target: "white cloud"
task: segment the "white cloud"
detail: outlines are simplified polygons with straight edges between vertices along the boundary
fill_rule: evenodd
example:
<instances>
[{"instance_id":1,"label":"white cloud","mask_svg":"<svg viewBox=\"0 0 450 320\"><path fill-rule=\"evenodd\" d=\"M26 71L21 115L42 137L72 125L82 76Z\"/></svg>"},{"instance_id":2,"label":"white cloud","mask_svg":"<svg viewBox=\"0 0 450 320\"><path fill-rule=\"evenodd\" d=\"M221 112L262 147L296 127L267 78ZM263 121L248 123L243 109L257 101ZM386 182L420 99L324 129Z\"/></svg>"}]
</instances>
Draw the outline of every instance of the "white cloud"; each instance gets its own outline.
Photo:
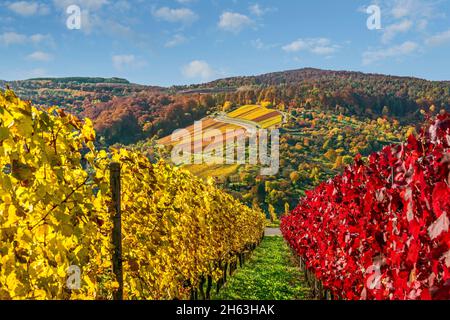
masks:
<instances>
[{"instance_id":1,"label":"white cloud","mask_svg":"<svg viewBox=\"0 0 450 320\"><path fill-rule=\"evenodd\" d=\"M112 62L115 69L119 71L122 71L129 68L137 68L142 67L146 65L145 61L136 57L135 55L131 54L124 54L122 55L113 55L112 58Z\"/></svg>"},{"instance_id":2,"label":"white cloud","mask_svg":"<svg viewBox=\"0 0 450 320\"><path fill-rule=\"evenodd\" d=\"M105 33L110 35L114 37L119 36L125 37L129 37L130 38L132 36L133 32L131 28L118 22L111 20L101 20L101 24L100 29L104 31ZM95 23L100 23L100 20Z\"/></svg>"},{"instance_id":3,"label":"white cloud","mask_svg":"<svg viewBox=\"0 0 450 320\"><path fill-rule=\"evenodd\" d=\"M65 19L66 15L66 10L69 6L74 5L78 5L81 10L81 30L84 34L88 35L96 31L104 32L108 33L111 22L107 19L102 18L100 15L103 7L109 4L120 5L117 1L101 0L53 0L54 5L62 11ZM116 23L117 25L120 23Z\"/></svg>"},{"instance_id":4,"label":"white cloud","mask_svg":"<svg viewBox=\"0 0 450 320\"><path fill-rule=\"evenodd\" d=\"M336 52L337 48L330 46L315 46L317 47L313 47L311 50L312 53L320 55L328 55L332 54Z\"/></svg>"},{"instance_id":5,"label":"white cloud","mask_svg":"<svg viewBox=\"0 0 450 320\"><path fill-rule=\"evenodd\" d=\"M406 19L398 23L392 24L386 27L383 34L382 39L382 43L387 43L391 41L398 33L404 33L408 31L412 28L413 24L414 23L410 20Z\"/></svg>"},{"instance_id":6,"label":"white cloud","mask_svg":"<svg viewBox=\"0 0 450 320\"><path fill-rule=\"evenodd\" d=\"M114 1L104 0L53 0L54 5L58 8L63 12L64 18L66 17L66 9L71 5L78 5L81 10L81 31L86 34L90 34L94 31L98 31L99 30L104 31L109 27L108 23L111 22L99 16L100 10L106 5L111 4L120 6L119 2Z\"/></svg>"},{"instance_id":7,"label":"white cloud","mask_svg":"<svg viewBox=\"0 0 450 320\"><path fill-rule=\"evenodd\" d=\"M194 60L187 65L182 68L182 74L187 78L195 78L200 79L204 81L211 79L214 75L215 73L214 71L207 62L198 60Z\"/></svg>"},{"instance_id":8,"label":"white cloud","mask_svg":"<svg viewBox=\"0 0 450 320\"><path fill-rule=\"evenodd\" d=\"M14 32L5 32L2 34L0 34L0 45L8 46L11 45L17 45L30 43L35 45L40 44L46 44L53 47L54 43L53 39L50 35L38 34L34 34L29 36L27 35Z\"/></svg>"},{"instance_id":9,"label":"white cloud","mask_svg":"<svg viewBox=\"0 0 450 320\"><path fill-rule=\"evenodd\" d=\"M27 36L22 34L19 34L15 32L6 32L2 34L0 34L0 44L2 44L6 46L17 44L23 44L27 42Z\"/></svg>"},{"instance_id":10,"label":"white cloud","mask_svg":"<svg viewBox=\"0 0 450 320\"><path fill-rule=\"evenodd\" d=\"M54 40L52 36L48 34L34 34L30 36L29 35L29 40L34 44L38 44L45 43L51 46L55 45L54 44Z\"/></svg>"},{"instance_id":11,"label":"white cloud","mask_svg":"<svg viewBox=\"0 0 450 320\"><path fill-rule=\"evenodd\" d=\"M254 4L249 7L250 12L255 15L257 16L261 16L264 15L265 12L264 9L261 8L259 4Z\"/></svg>"},{"instance_id":12,"label":"white cloud","mask_svg":"<svg viewBox=\"0 0 450 320\"><path fill-rule=\"evenodd\" d=\"M293 42L282 47L285 52L291 53L303 51L307 51L314 54L321 55L329 55L334 53L340 49L340 46L332 43L330 39L324 38L310 38L308 39L299 39Z\"/></svg>"},{"instance_id":13,"label":"white cloud","mask_svg":"<svg viewBox=\"0 0 450 320\"><path fill-rule=\"evenodd\" d=\"M258 17L261 17L267 13L274 11L276 11L276 9L274 8L267 8L269 7L264 8L262 7L258 4L254 4L249 7L250 13Z\"/></svg>"},{"instance_id":14,"label":"white cloud","mask_svg":"<svg viewBox=\"0 0 450 320\"><path fill-rule=\"evenodd\" d=\"M419 47L417 43L411 41L407 41L403 43L403 44L386 48L375 50L370 50L363 53L363 65L367 65L389 58L401 57L407 55L411 54L417 51Z\"/></svg>"},{"instance_id":15,"label":"white cloud","mask_svg":"<svg viewBox=\"0 0 450 320\"><path fill-rule=\"evenodd\" d=\"M251 42L252 46L257 49L260 50L265 48L265 46L264 42L260 39L259 38L255 40L252 40Z\"/></svg>"},{"instance_id":16,"label":"white cloud","mask_svg":"<svg viewBox=\"0 0 450 320\"><path fill-rule=\"evenodd\" d=\"M382 20L381 43L385 45L389 43L400 34L404 34L409 36L410 40L419 37L423 38L431 21L445 17L445 9L439 8L443 1L439 0L377 0L374 2L381 7Z\"/></svg>"},{"instance_id":17,"label":"white cloud","mask_svg":"<svg viewBox=\"0 0 450 320\"><path fill-rule=\"evenodd\" d=\"M392 15L396 18L403 18L410 15L411 13L411 7L407 7L405 6L399 5L399 1L392 9L391 11Z\"/></svg>"},{"instance_id":18,"label":"white cloud","mask_svg":"<svg viewBox=\"0 0 450 320\"><path fill-rule=\"evenodd\" d=\"M115 16L106 15L102 14L103 10L99 10L105 5L111 3L110 9L124 11L131 9L131 5L127 1L111 2L104 0L60 0L63 2L68 4L74 2L80 5L81 13L81 30L84 34L89 35L93 33L98 34L105 34L109 36L116 37L118 36L130 38L136 35L130 27L115 19ZM59 7L64 8L63 4L59 3Z\"/></svg>"},{"instance_id":19,"label":"white cloud","mask_svg":"<svg viewBox=\"0 0 450 320\"><path fill-rule=\"evenodd\" d=\"M428 45L430 45L435 46L444 44L448 42L450 42L450 28L449 30L436 34L427 39L426 39L425 43Z\"/></svg>"},{"instance_id":20,"label":"white cloud","mask_svg":"<svg viewBox=\"0 0 450 320\"><path fill-rule=\"evenodd\" d=\"M16 1L18 2L13 2L7 5L8 9L9 9L17 14L24 16L43 15L47 14L51 11L47 5L36 2L20 1Z\"/></svg>"},{"instance_id":21,"label":"white cloud","mask_svg":"<svg viewBox=\"0 0 450 320\"><path fill-rule=\"evenodd\" d=\"M307 49L307 45L305 41L300 39L299 40L293 41L293 42L282 47L283 50L287 52L296 52Z\"/></svg>"},{"instance_id":22,"label":"white cloud","mask_svg":"<svg viewBox=\"0 0 450 320\"><path fill-rule=\"evenodd\" d=\"M40 51L36 51L27 56L28 61L29 60L45 62L51 61L53 58L54 57L50 54Z\"/></svg>"},{"instance_id":23,"label":"white cloud","mask_svg":"<svg viewBox=\"0 0 450 320\"><path fill-rule=\"evenodd\" d=\"M98 10L105 5L109 3L109 1L107 0L53 0L54 5L59 8L64 10L71 5L78 5L83 10L89 10L93 11Z\"/></svg>"},{"instance_id":24,"label":"white cloud","mask_svg":"<svg viewBox=\"0 0 450 320\"><path fill-rule=\"evenodd\" d=\"M386 12L386 20L390 21L391 23L383 34L382 42L386 43L398 33L402 32L406 32L414 28L419 31L424 31L432 20L445 17L445 15L439 7L441 1L429 0L385 0L385 9L381 12Z\"/></svg>"},{"instance_id":25,"label":"white cloud","mask_svg":"<svg viewBox=\"0 0 450 320\"><path fill-rule=\"evenodd\" d=\"M271 44L266 43L259 38L258 39L252 40L250 41L250 45L256 49L259 50L266 50L274 48L280 46L277 44Z\"/></svg>"},{"instance_id":26,"label":"white cloud","mask_svg":"<svg viewBox=\"0 0 450 320\"><path fill-rule=\"evenodd\" d=\"M43 41L49 37L48 35L39 34L35 34L31 36L30 37L31 41L35 43L39 43Z\"/></svg>"},{"instance_id":27,"label":"white cloud","mask_svg":"<svg viewBox=\"0 0 450 320\"><path fill-rule=\"evenodd\" d=\"M219 23L218 24L219 28L220 28L226 31L229 31L237 33L239 32L246 27L249 26L253 25L254 22L247 16L239 13L229 12L224 12L220 17Z\"/></svg>"},{"instance_id":28,"label":"white cloud","mask_svg":"<svg viewBox=\"0 0 450 320\"><path fill-rule=\"evenodd\" d=\"M131 5L128 1L124 0L122 0L114 2L114 10L126 11L130 10L132 6Z\"/></svg>"},{"instance_id":29,"label":"white cloud","mask_svg":"<svg viewBox=\"0 0 450 320\"><path fill-rule=\"evenodd\" d=\"M191 9L185 8L174 9L166 7L162 7L153 12L153 16L161 20L173 23L179 23L190 24L198 19L198 15L193 11Z\"/></svg>"},{"instance_id":30,"label":"white cloud","mask_svg":"<svg viewBox=\"0 0 450 320\"><path fill-rule=\"evenodd\" d=\"M165 47L171 48L174 47L178 46L187 42L188 40L185 36L178 34L175 35L165 43Z\"/></svg>"},{"instance_id":31,"label":"white cloud","mask_svg":"<svg viewBox=\"0 0 450 320\"><path fill-rule=\"evenodd\" d=\"M437 13L436 9L437 3L436 1L412 0L396 0L394 1L390 1L391 7L389 12L394 18L399 19L410 17L410 18L419 17L433 18Z\"/></svg>"}]
</instances>

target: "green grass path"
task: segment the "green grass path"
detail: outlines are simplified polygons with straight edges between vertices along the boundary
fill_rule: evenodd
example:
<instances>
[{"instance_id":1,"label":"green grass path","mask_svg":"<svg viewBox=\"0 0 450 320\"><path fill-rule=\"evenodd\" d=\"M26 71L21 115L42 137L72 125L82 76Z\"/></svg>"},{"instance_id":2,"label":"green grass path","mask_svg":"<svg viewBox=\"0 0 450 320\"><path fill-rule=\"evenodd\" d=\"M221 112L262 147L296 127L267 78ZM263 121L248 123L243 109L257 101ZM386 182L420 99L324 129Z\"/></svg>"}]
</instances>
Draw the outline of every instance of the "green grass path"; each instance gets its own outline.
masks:
<instances>
[{"instance_id":1,"label":"green grass path","mask_svg":"<svg viewBox=\"0 0 450 320\"><path fill-rule=\"evenodd\" d=\"M237 270L235 274L229 278L225 286L220 290L219 294L213 297L214 299L233 300L300 300L309 298L309 289L304 279L304 276L294 264L291 258L291 254L286 244L281 236L266 236L259 247L254 251L251 257L242 268Z\"/></svg>"}]
</instances>

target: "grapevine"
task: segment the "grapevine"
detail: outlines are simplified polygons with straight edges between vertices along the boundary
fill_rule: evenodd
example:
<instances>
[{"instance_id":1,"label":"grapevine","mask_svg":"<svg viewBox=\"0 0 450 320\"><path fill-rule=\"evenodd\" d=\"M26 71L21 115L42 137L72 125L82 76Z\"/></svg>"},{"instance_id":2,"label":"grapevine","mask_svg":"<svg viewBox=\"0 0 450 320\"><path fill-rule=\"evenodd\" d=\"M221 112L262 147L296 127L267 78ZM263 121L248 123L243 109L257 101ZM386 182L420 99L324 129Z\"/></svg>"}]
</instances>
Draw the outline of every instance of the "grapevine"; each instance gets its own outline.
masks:
<instances>
[{"instance_id":1,"label":"grapevine","mask_svg":"<svg viewBox=\"0 0 450 320\"><path fill-rule=\"evenodd\" d=\"M306 263L307 268L337 297L349 299L450 299L450 235L449 228L450 206L450 114L439 114L417 138L412 134L404 144L385 147L382 151L371 155L366 165L359 156L354 164L346 168L344 173L308 192L291 214L282 219L282 232L293 249Z\"/></svg>"},{"instance_id":2,"label":"grapevine","mask_svg":"<svg viewBox=\"0 0 450 320\"><path fill-rule=\"evenodd\" d=\"M10 89L0 93L0 232L0 299L111 299L118 285L112 272L111 260L113 249L111 242L112 216L108 166L112 161L120 163L122 172L123 257L124 265L124 295L126 299L163 299L186 298L201 277L211 276L217 281L221 273L221 264L227 263L259 241L264 225L264 214L245 206L215 187L211 181L206 183L177 168L173 168L162 162L153 165L143 154L123 149L97 150L94 144L96 137L91 120L82 120L57 108L43 110L19 99ZM68 271L72 265L81 268L81 287L74 289L67 286Z\"/></svg>"}]
</instances>

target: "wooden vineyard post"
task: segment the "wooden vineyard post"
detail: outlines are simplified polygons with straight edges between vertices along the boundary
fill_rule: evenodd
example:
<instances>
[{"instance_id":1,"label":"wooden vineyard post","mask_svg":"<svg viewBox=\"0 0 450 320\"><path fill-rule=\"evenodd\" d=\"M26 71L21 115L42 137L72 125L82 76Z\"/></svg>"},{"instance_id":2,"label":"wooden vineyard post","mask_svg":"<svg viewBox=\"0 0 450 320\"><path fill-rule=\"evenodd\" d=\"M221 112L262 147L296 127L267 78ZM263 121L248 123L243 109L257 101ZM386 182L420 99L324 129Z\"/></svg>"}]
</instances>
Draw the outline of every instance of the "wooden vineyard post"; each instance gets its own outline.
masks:
<instances>
[{"instance_id":1,"label":"wooden vineyard post","mask_svg":"<svg viewBox=\"0 0 450 320\"><path fill-rule=\"evenodd\" d=\"M123 277L122 254L122 241L121 218L121 191L120 168L120 164L115 162L110 164L110 185L112 197L113 223L112 240L114 247L114 251L112 261L113 272L115 275L119 285L118 289L114 293L114 300L123 300Z\"/></svg>"},{"instance_id":2,"label":"wooden vineyard post","mask_svg":"<svg viewBox=\"0 0 450 320\"><path fill-rule=\"evenodd\" d=\"M212 283L212 277L209 275L207 278L207 283L206 296L206 300L210 300L211 298L210 291L211 293Z\"/></svg>"},{"instance_id":3,"label":"wooden vineyard post","mask_svg":"<svg viewBox=\"0 0 450 320\"><path fill-rule=\"evenodd\" d=\"M206 297L204 289L204 285L206 281L205 277L203 275L200 280L198 291L199 299L202 300L206 300Z\"/></svg>"}]
</instances>

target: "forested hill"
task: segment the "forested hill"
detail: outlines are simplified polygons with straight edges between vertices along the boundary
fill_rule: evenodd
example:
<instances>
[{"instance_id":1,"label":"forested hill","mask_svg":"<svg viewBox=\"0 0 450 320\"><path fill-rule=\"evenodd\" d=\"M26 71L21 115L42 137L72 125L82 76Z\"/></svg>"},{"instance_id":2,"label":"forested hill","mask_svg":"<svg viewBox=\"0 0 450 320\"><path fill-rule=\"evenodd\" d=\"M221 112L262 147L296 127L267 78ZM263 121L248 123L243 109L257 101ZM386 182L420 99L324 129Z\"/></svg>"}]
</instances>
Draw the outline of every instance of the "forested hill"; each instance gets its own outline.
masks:
<instances>
[{"instance_id":1,"label":"forested hill","mask_svg":"<svg viewBox=\"0 0 450 320\"><path fill-rule=\"evenodd\" d=\"M144 90L149 91L159 91L164 89L160 87L148 86L130 83L128 80L120 78L82 77L67 77L63 78L37 78L25 80L9 81L4 81L0 80L0 88L6 88L7 86L14 90L21 98L33 101L33 103L43 105L60 105L68 108L77 113L81 105L86 99L90 101L109 101L112 96L128 96Z\"/></svg>"},{"instance_id":2,"label":"forested hill","mask_svg":"<svg viewBox=\"0 0 450 320\"><path fill-rule=\"evenodd\" d=\"M52 81L56 83L114 83L129 84L131 83L127 80L122 78L112 77L114 78L91 77L74 77L52 78L48 78L42 77L44 78L33 78L28 80L31 81Z\"/></svg>"},{"instance_id":3,"label":"forested hill","mask_svg":"<svg viewBox=\"0 0 450 320\"><path fill-rule=\"evenodd\" d=\"M375 74L365 74L360 72L338 71L330 71L308 68L299 70L271 73L257 76L228 78L214 81L209 83L176 88L178 92L202 93L215 87L215 94L221 94L228 100L241 104L257 101L270 101L277 104L282 103L288 106L306 105L308 107L317 108L334 109L342 113L373 117L384 115L397 117L401 120L414 121L421 108L427 108L434 104L436 108L450 109L450 81L431 81L409 77L403 77Z\"/></svg>"},{"instance_id":4,"label":"forested hill","mask_svg":"<svg viewBox=\"0 0 450 320\"><path fill-rule=\"evenodd\" d=\"M221 109L226 100L237 106L265 102L291 113L298 107L319 111L330 111L341 114L373 119L384 116L408 123L416 123L421 109L428 109L432 104L437 109L450 109L450 81L430 81L409 77L402 77L344 71L330 71L308 68L299 70L271 73L257 76L226 78L203 84L165 88L135 84L124 79L114 78L45 78L8 82L0 82L1 87L10 86L22 98L44 106L58 105L79 116L92 118L97 131L107 144L120 143L128 144L157 135L161 138L176 129L190 124L194 121Z\"/></svg>"},{"instance_id":5,"label":"forested hill","mask_svg":"<svg viewBox=\"0 0 450 320\"><path fill-rule=\"evenodd\" d=\"M411 82L418 82L426 83L430 82L435 83L439 83L439 81L430 81L418 78L365 73L352 71L342 71L326 70L311 68L303 68L301 69L291 70L269 73L253 76L241 76L225 78L202 84L197 84L189 86L182 86L177 88L206 88L229 87L236 87L256 85L257 86L276 86L284 84L293 84L306 81L341 80L348 80L359 81L363 80L368 81ZM447 85L450 81L442 81L443 83L447 82Z\"/></svg>"}]
</instances>

